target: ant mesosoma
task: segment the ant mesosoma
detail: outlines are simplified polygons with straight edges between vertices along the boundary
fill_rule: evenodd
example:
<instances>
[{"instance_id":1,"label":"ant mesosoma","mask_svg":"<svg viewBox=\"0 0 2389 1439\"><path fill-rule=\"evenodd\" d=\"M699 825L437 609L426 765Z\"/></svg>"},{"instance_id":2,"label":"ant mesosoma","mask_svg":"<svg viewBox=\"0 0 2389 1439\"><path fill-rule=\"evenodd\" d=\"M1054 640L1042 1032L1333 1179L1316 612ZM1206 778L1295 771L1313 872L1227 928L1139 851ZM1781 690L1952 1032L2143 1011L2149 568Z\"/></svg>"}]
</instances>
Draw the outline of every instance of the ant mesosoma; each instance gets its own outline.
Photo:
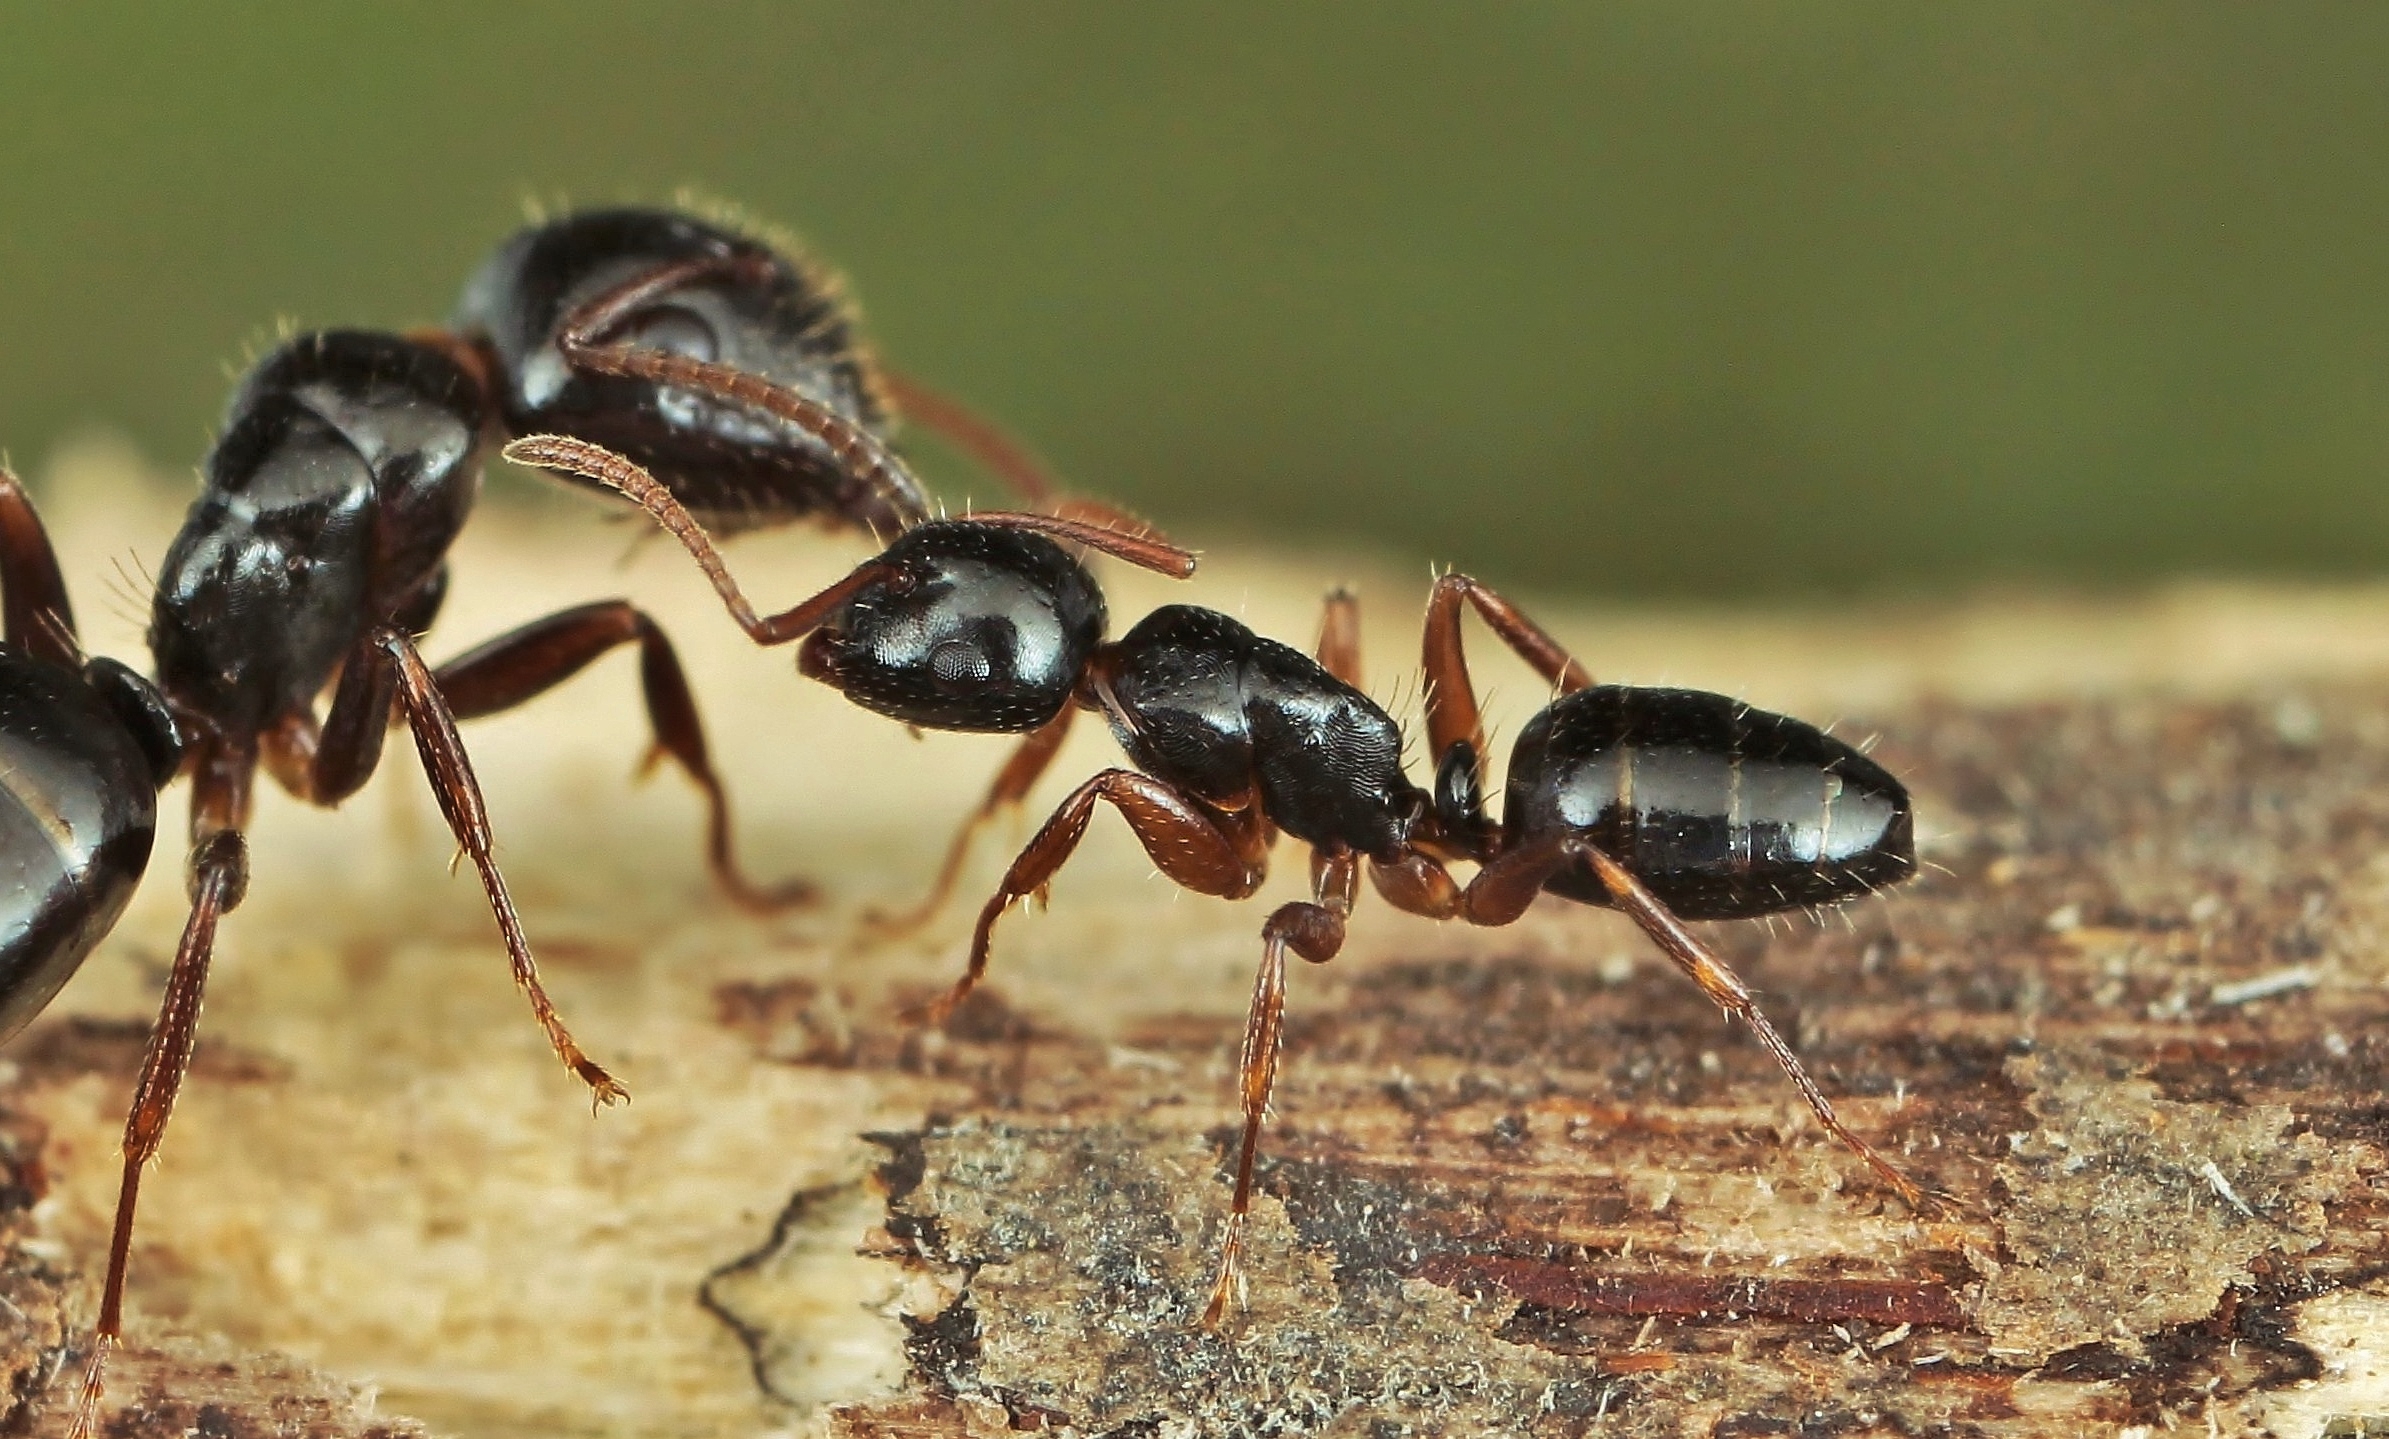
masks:
<instances>
[{"instance_id":1,"label":"ant mesosoma","mask_svg":"<svg viewBox=\"0 0 2389 1439\"><path fill-rule=\"evenodd\" d=\"M1175 604L1155 611L1114 642L1029 651L965 639L1024 607L1077 612L1099 602L1082 570L972 534L974 571L935 578L899 547L783 614L758 618L694 517L634 464L578 441L539 436L510 446L510 456L612 486L636 501L693 554L742 628L765 645L808 635L799 666L875 710L958 729L1027 720L1010 702L1028 684L1055 710L1006 771L989 803L1022 796L1050 759L1073 709L1100 711L1135 768L1108 768L1074 789L1021 851L977 919L965 974L923 1017L942 1020L987 971L995 923L1018 900L1042 894L1080 842L1099 802L1116 808L1156 866L1184 889L1237 900L1257 891L1279 830L1311 846L1312 896L1269 915L1239 1072L1244 1128L1219 1273L1202 1322L1216 1325L1236 1287L1259 1138L1277 1068L1288 951L1320 963L1339 952L1364 863L1380 895L1407 912L1495 927L1516 921L1540 892L1624 911L1716 1004L1748 1024L1825 1127L1911 1203L1924 1193L1844 1124L1739 978L1681 920L1750 918L1857 897L1906 878L1914 869L1910 800L1896 779L1857 750L1807 724L1701 691L1603 686L1512 603L1465 576L1447 574L1433 587L1423 644L1435 792L1419 789L1403 771L1399 725L1360 689L1358 603L1331 596L1316 660L1212 610ZM1464 605L1562 693L1523 729L1511 757L1504 817L1498 827L1483 812L1482 730L1460 641ZM1446 869L1457 860L1480 867L1464 889ZM913 532L961 538L969 521Z\"/></svg>"}]
</instances>

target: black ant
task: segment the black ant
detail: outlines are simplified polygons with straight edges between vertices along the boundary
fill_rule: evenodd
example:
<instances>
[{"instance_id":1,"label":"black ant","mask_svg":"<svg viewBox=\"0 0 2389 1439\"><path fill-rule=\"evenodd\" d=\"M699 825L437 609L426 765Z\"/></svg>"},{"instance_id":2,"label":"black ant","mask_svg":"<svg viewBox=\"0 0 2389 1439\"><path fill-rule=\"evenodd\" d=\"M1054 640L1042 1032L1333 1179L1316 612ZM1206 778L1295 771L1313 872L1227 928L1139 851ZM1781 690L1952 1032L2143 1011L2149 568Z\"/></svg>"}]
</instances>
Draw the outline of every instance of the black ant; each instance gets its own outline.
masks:
<instances>
[{"instance_id":1,"label":"black ant","mask_svg":"<svg viewBox=\"0 0 2389 1439\"><path fill-rule=\"evenodd\" d=\"M1357 602L1331 596L1316 660L1217 611L1175 604L1153 612L1117 641L1034 655L1037 694L1063 707L1007 770L998 795L1017 799L1048 763L1072 707L1101 712L1136 769L1108 768L1073 790L1017 857L977 919L965 975L922 1016L940 1021L986 973L996 921L1018 900L1043 893L1081 840L1099 801L1117 808L1157 868L1185 889L1237 900L1256 892L1278 830L1310 844L1313 896L1269 915L1240 1067L1244 1131L1219 1274L1202 1322L1216 1325L1236 1287L1259 1138L1278 1064L1287 951L1323 963L1340 950L1364 862L1380 895L1408 912L1496 927L1516 921L1541 891L1626 912L1719 1006L1748 1023L1824 1126L1913 1204L1923 1192L1846 1126L1738 978L1681 920L1755 917L1857 897L1906 878L1914 869L1910 800L1897 780L1854 748L1802 722L1700 691L1592 685L1586 670L1509 601L1465 576L1445 575L1432 591L1425 628L1428 727L1437 769L1433 795L1408 780L1398 723L1361 691ZM913 559L893 551L783 614L758 618L693 516L638 467L581 442L541 436L509 447L512 458L576 473L624 492L690 549L739 623L761 644L808 636L799 666L873 708L904 716L884 696L934 697L940 727L970 728L984 696L989 720L1030 676L1025 653L966 638L1001 625L1033 596L1043 607L1084 608L1092 591L1081 570L1026 565L982 541L975 571L924 585ZM1512 755L1504 819L1498 828L1483 814L1482 732L1459 636L1464 603L1562 693L1524 728ZM1464 890L1445 868L1452 860L1480 866Z\"/></svg>"}]
</instances>

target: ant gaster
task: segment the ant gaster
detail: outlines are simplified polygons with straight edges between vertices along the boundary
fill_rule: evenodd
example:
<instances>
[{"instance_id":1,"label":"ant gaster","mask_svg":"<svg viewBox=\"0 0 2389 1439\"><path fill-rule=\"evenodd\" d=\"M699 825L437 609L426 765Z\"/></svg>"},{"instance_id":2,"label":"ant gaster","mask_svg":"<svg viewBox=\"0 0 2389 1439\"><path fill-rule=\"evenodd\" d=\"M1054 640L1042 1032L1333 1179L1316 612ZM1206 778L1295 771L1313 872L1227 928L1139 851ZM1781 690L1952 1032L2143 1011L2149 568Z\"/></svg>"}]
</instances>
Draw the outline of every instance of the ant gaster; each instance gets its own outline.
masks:
<instances>
[{"instance_id":1,"label":"ant gaster","mask_svg":"<svg viewBox=\"0 0 2389 1439\"><path fill-rule=\"evenodd\" d=\"M1681 920L1754 917L1858 896L1908 877L1914 866L1910 801L1896 779L1855 749L1806 724L1700 691L1593 686L1585 669L1511 603L1463 575L1443 576L1430 596L1423 647L1437 791L1420 790L1402 770L1399 725L1361 690L1357 602L1331 596L1316 660L1209 609L1178 605L1156 610L1118 640L1078 649L1075 676L1039 675L1066 685L1068 706L1102 712L1136 769L1108 768L1074 789L1021 851L977 919L965 976L926 1013L935 1023L985 975L996 921L1017 901L1043 892L1080 843L1099 801L1117 809L1156 866L1182 888L1237 900L1260 888L1277 831L1310 845L1312 896L1269 915L1239 1071L1244 1127L1220 1269L1202 1322L1217 1324L1237 1286L1261 1128L1276 1077L1288 951L1320 963L1339 952L1364 865L1381 896L1409 913L1492 926L1515 922L1541 891L1625 911L1715 1003L1750 1026L1824 1126L1911 1203L1923 1192L1846 1126L1739 979ZM622 460L574 441L535 437L509 450L524 462L568 469L630 495L693 553L738 621L762 644L808 634L805 668L860 699L884 689L937 693L948 671L934 636L973 633L973 604L993 597L1008 611L1047 578L1018 565L937 591L934 627L905 605L885 605L892 569L886 556L782 615L758 618L699 525L661 485ZM1525 728L1512 755L1505 815L1498 829L1482 813L1484 741L1459 635L1464 604L1563 693ZM1054 747L1032 745L1008 769L997 793L1017 799L1043 769ZM1000 647L965 646L974 681L1008 680ZM1480 866L1464 889L1445 867L1455 860Z\"/></svg>"},{"instance_id":2,"label":"ant gaster","mask_svg":"<svg viewBox=\"0 0 2389 1439\"><path fill-rule=\"evenodd\" d=\"M900 412L914 417L1003 478L1035 508L1054 503L1054 485L1039 463L1018 443L956 401L875 363L836 281L798 255L682 213L619 207L575 213L526 228L501 244L468 285L454 318L456 334L419 337L454 348L483 376L500 429L513 436L558 432L604 446L644 466L711 529L723 533L804 518L891 535L927 518L930 504L915 477L885 450Z\"/></svg>"},{"instance_id":3,"label":"ant gaster","mask_svg":"<svg viewBox=\"0 0 2389 1439\"><path fill-rule=\"evenodd\" d=\"M17 1033L46 1006L120 916L145 870L155 831L157 794L181 764L183 737L164 698L148 681L117 661L82 655L63 581L44 527L15 475L0 467L0 736L7 758L0 780L0 860L16 880L0 898L0 1042Z\"/></svg>"},{"instance_id":4,"label":"ant gaster","mask_svg":"<svg viewBox=\"0 0 2389 1439\"><path fill-rule=\"evenodd\" d=\"M524 932L493 854L490 823L456 722L517 707L563 681L615 646L636 642L656 751L675 760L712 800L714 866L736 886L721 795L687 684L669 641L645 614L620 601L583 605L526 625L433 671L416 649L447 591L447 553L479 492L478 441L486 426L481 386L444 351L392 335L339 331L300 335L262 359L237 391L205 467L203 488L160 566L149 631L157 684L187 744L180 768L192 778L189 875L192 904L127 1118L122 1181L96 1338L78 1426L94 1421L106 1357L121 1336L122 1304L140 1177L158 1148L191 1054L218 921L241 902L249 878L245 834L259 768L304 802L335 807L372 776L395 715L404 718L447 824L478 873L520 985L555 1051L602 1105L624 1097L623 1088L576 1044L542 989Z\"/></svg>"}]
</instances>

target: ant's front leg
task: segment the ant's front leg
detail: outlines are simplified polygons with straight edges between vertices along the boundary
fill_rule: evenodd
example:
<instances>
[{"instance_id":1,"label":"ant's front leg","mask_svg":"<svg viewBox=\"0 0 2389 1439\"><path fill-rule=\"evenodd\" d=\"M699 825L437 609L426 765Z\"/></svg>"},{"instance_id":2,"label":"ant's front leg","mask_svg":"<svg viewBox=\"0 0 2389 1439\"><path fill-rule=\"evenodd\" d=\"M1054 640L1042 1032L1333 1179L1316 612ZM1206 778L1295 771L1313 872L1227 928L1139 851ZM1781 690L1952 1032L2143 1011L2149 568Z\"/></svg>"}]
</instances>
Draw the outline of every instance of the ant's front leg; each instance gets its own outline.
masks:
<instances>
[{"instance_id":1,"label":"ant's front leg","mask_svg":"<svg viewBox=\"0 0 2389 1439\"><path fill-rule=\"evenodd\" d=\"M1234 900L1250 896L1265 878L1270 830L1259 812L1258 796L1232 811L1210 805L1138 771L1113 768L1088 780L1069 795L1014 860L995 895L984 905L975 928L966 973L949 992L920 1012L923 1023L941 1023L984 976L990 960L994 926L1016 901L1043 893L1082 840L1098 801L1113 804L1157 867L1174 882L1196 892Z\"/></svg>"},{"instance_id":2,"label":"ant's front leg","mask_svg":"<svg viewBox=\"0 0 2389 1439\"><path fill-rule=\"evenodd\" d=\"M712 766L705 734L689 685L670 640L647 614L620 600L584 605L540 619L488 642L439 667L433 681L458 722L513 709L560 684L615 647L634 642L639 646L643 699L655 740L643 769L668 754L703 792L708 806L707 859L719 884L744 909L766 913L815 901L815 887L799 879L767 887L750 881L735 861L729 805L724 788Z\"/></svg>"}]
</instances>

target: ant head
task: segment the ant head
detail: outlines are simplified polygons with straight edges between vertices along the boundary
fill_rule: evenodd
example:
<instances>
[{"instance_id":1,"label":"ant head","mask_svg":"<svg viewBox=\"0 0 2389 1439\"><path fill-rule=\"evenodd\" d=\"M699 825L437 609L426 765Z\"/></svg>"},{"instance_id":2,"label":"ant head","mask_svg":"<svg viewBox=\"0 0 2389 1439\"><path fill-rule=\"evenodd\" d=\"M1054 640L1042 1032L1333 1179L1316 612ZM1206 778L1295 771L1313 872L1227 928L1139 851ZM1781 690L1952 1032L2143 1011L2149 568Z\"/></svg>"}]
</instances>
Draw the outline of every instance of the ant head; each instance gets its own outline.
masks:
<instances>
[{"instance_id":1,"label":"ant head","mask_svg":"<svg viewBox=\"0 0 2389 1439\"><path fill-rule=\"evenodd\" d=\"M1029 530L960 520L925 524L908 531L863 571L875 575L806 639L798 655L801 671L838 689L862 707L912 725L954 731L1021 732L1043 725L1067 705L1105 626L1105 603L1091 576L1055 542Z\"/></svg>"}]
</instances>

